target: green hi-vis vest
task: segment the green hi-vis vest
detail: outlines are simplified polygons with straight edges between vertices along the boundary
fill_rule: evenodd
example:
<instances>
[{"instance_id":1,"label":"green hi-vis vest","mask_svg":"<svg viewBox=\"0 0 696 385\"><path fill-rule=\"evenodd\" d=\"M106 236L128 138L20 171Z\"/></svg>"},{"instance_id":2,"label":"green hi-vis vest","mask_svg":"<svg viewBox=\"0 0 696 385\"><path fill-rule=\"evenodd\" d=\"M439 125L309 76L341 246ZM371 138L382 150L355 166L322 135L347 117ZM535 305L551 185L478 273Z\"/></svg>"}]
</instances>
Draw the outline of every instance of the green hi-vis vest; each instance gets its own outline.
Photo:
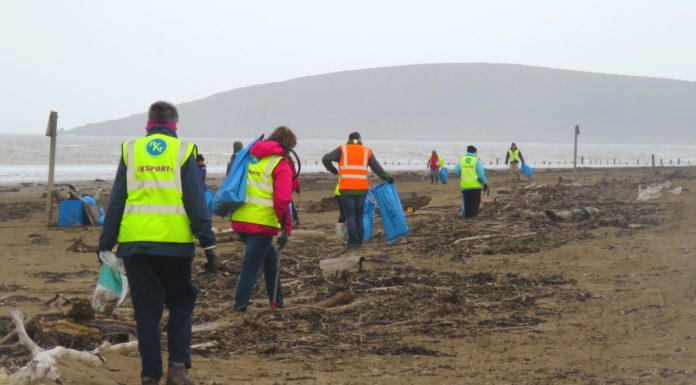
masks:
<instances>
[{"instance_id":1,"label":"green hi-vis vest","mask_svg":"<svg viewBox=\"0 0 696 385\"><path fill-rule=\"evenodd\" d=\"M249 163L247 174L247 188L246 192L245 203L233 212L230 218L233 221L251 223L271 227L282 228L273 206L273 178L272 173L275 168L282 159L282 157L277 155L273 155L259 159L252 157Z\"/></svg>"},{"instance_id":2,"label":"green hi-vis vest","mask_svg":"<svg viewBox=\"0 0 696 385\"><path fill-rule=\"evenodd\" d=\"M515 163L520 161L519 150L518 148L514 149L509 149L508 154L509 152L509 159L508 159L510 163Z\"/></svg>"},{"instance_id":3,"label":"green hi-vis vest","mask_svg":"<svg viewBox=\"0 0 696 385\"><path fill-rule=\"evenodd\" d=\"M140 242L191 243L195 240L190 227L190 221L183 206L181 179L181 167L191 155L195 155L194 145L163 134L153 134L133 141L122 143L123 160L127 167L127 198L118 236L118 243Z\"/></svg>"},{"instance_id":4,"label":"green hi-vis vest","mask_svg":"<svg viewBox=\"0 0 696 385\"><path fill-rule=\"evenodd\" d=\"M480 181L476 170L477 158L476 156L465 155L460 159L461 175L460 188L463 189L481 188L482 186Z\"/></svg>"}]
</instances>

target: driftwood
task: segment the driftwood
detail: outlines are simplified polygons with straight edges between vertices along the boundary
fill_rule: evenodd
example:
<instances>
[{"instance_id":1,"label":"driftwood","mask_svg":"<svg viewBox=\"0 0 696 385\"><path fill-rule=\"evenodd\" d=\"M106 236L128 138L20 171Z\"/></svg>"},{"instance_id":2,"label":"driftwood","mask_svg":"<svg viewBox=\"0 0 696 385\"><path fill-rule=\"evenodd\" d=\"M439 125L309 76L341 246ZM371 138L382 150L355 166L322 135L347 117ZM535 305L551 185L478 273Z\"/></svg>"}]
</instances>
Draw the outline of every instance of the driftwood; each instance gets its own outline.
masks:
<instances>
[{"instance_id":1,"label":"driftwood","mask_svg":"<svg viewBox=\"0 0 696 385\"><path fill-rule=\"evenodd\" d=\"M569 222L590 219L595 216L599 215L599 209L592 207L584 207L571 210L547 210L546 215L550 218L555 221Z\"/></svg>"},{"instance_id":2,"label":"driftwood","mask_svg":"<svg viewBox=\"0 0 696 385\"><path fill-rule=\"evenodd\" d=\"M358 272L362 270L362 264L365 259L365 256L342 256L338 257L325 259L319 261L319 266L323 273L327 274L334 273L342 271Z\"/></svg>"},{"instance_id":3,"label":"driftwood","mask_svg":"<svg viewBox=\"0 0 696 385\"><path fill-rule=\"evenodd\" d=\"M4 379L0 378L0 381L14 384L17 383L26 383L47 378L60 383L61 374L57 366L57 360L62 357L68 357L90 366L97 366L102 364L104 360L101 356L102 353L112 351L129 352L137 349L137 342L132 342L114 345L108 344L103 344L98 348L91 352L76 350L59 346L46 350L37 345L27 334L24 324L22 312L17 309L12 309L11 315L19 340L19 344L31 352L32 360L23 368L16 373Z\"/></svg>"},{"instance_id":4,"label":"driftwood","mask_svg":"<svg viewBox=\"0 0 696 385\"><path fill-rule=\"evenodd\" d=\"M461 238L454 241L452 245L455 245L464 242L480 240L495 238L514 238L525 237L529 236L536 235L536 232L529 232L527 233L515 234L511 235L503 234L490 234Z\"/></svg>"},{"instance_id":5,"label":"driftwood","mask_svg":"<svg viewBox=\"0 0 696 385\"><path fill-rule=\"evenodd\" d=\"M350 291L346 291L337 294L314 305L321 308L330 308L342 305L348 304L354 301L355 297L354 293Z\"/></svg>"},{"instance_id":6,"label":"driftwood","mask_svg":"<svg viewBox=\"0 0 696 385\"><path fill-rule=\"evenodd\" d=\"M547 215L545 213L536 211L528 210L521 210L518 214L520 218L529 220L538 221L544 221L548 219Z\"/></svg>"},{"instance_id":7,"label":"driftwood","mask_svg":"<svg viewBox=\"0 0 696 385\"><path fill-rule=\"evenodd\" d=\"M98 251L98 247L86 244L84 242L82 239L75 239L72 244L65 249L65 251L80 252L94 252Z\"/></svg>"}]
</instances>

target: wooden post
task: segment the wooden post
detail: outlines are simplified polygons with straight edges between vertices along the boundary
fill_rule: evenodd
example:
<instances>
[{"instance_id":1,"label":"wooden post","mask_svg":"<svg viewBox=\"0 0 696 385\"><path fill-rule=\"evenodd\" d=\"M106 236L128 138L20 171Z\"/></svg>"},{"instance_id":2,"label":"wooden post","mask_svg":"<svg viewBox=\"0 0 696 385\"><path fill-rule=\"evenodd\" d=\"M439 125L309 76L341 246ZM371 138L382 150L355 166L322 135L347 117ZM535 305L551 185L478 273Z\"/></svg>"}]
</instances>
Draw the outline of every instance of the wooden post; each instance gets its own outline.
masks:
<instances>
[{"instance_id":1,"label":"wooden post","mask_svg":"<svg viewBox=\"0 0 696 385\"><path fill-rule=\"evenodd\" d=\"M584 157L581 157L581 158L580 162L582 166L584 163ZM576 160L574 160L574 167L575 169Z\"/></svg>"},{"instance_id":2,"label":"wooden post","mask_svg":"<svg viewBox=\"0 0 696 385\"><path fill-rule=\"evenodd\" d=\"M653 154L652 153L651 158L652 168L655 168L655 155Z\"/></svg>"},{"instance_id":3,"label":"wooden post","mask_svg":"<svg viewBox=\"0 0 696 385\"><path fill-rule=\"evenodd\" d=\"M580 125L576 125L575 127L574 136L574 151L573 166L575 172L577 168L577 153L578 137L580 133L579 126Z\"/></svg>"},{"instance_id":4,"label":"wooden post","mask_svg":"<svg viewBox=\"0 0 696 385\"><path fill-rule=\"evenodd\" d=\"M57 120L58 116L56 111L51 111L49 115L49 119L45 135L50 137L49 171L48 174L47 197L46 218L46 225L49 226L52 220L53 191L55 160L56 147L57 125Z\"/></svg>"}]
</instances>

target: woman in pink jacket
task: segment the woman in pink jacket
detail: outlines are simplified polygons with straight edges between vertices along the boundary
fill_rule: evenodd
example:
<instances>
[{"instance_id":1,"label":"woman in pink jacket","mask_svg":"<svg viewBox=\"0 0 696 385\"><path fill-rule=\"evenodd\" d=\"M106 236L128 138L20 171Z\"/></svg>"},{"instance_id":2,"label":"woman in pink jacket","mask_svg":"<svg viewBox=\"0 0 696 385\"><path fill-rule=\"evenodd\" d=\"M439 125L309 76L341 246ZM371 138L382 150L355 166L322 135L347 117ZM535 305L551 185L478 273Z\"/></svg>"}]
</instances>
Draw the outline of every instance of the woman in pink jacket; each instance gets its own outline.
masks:
<instances>
[{"instance_id":1,"label":"woman in pink jacket","mask_svg":"<svg viewBox=\"0 0 696 385\"><path fill-rule=\"evenodd\" d=\"M231 217L231 227L246 245L234 307L237 312L246 310L259 273L262 267L264 275L269 301L273 302L274 290L276 290L276 303L278 308L283 308L283 298L278 271L278 255L272 243L273 236L278 235L277 244L281 248L285 245L292 230L289 206L292 199L293 176L294 172L289 157L289 151L296 146L296 136L289 128L282 126L275 129L268 139L258 141L250 150L253 157L248 169L247 199L244 205L234 211ZM272 185L272 199L267 199L270 192L266 189Z\"/></svg>"}]
</instances>

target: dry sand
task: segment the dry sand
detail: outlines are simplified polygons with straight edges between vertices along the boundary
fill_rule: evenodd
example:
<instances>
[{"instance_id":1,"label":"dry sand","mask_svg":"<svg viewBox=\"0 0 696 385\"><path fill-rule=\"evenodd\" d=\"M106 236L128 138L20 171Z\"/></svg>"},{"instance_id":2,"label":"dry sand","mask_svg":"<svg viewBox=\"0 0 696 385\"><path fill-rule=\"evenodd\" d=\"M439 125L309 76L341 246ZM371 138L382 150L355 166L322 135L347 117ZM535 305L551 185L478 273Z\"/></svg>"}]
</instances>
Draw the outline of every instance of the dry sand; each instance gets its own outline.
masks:
<instances>
[{"instance_id":1,"label":"dry sand","mask_svg":"<svg viewBox=\"0 0 696 385\"><path fill-rule=\"evenodd\" d=\"M191 374L201 384L696 384L696 251L696 169L647 169L559 171L539 171L530 189L527 182L513 184L505 174L491 173L492 195L485 196L480 219L465 221L457 219L459 194L455 179L447 185L432 186L417 173L397 175L398 191L431 196L430 204L407 216L412 235L390 246L378 237L356 253L367 257L364 272L322 277L317 260L342 253L341 245L332 234L337 211L308 213L322 198L331 196L334 178L324 175L303 175L301 229L325 232L326 240L293 237L282 258L287 309L271 312L264 301L262 279L255 295L255 304L248 313L234 314L225 309L231 304L238 276L242 246L236 242L220 243L225 269L215 276L202 272L203 258L196 258L195 279L201 290L194 323L215 322L224 325L217 331L194 333L194 345L214 341L212 346L195 350ZM90 298L99 271L94 253L64 251L76 238L95 246L99 231L97 227L61 228L44 226L43 185L24 184L15 192L3 185L0 195L0 250L0 335L12 329L6 317L14 306L31 315L68 308L61 298L48 308L43 304L59 293L68 298ZM65 359L60 364L63 384L139 384L139 360L137 355L108 354L102 367L91 367ZM601 215L590 220L569 223L535 222L518 217L520 210L569 209L587 206L598 207ZM636 202L638 186L668 180L685 189L680 196L668 193L649 202ZM325 298L350 291L355 295L354 306L332 311L313 306ZM22 348L0 354L0 366L11 372L29 358ZM29 332L45 347L51 347L49 321L30 325ZM87 193L106 182L82 182L75 185ZM117 315L125 324L130 323L128 300ZM453 244L456 239L489 234L496 237ZM74 339L73 347L88 348L98 341ZM559 176L575 178L575 185L557 186ZM215 226L227 228L226 222L216 217ZM535 233L517 238L504 235Z\"/></svg>"}]
</instances>

